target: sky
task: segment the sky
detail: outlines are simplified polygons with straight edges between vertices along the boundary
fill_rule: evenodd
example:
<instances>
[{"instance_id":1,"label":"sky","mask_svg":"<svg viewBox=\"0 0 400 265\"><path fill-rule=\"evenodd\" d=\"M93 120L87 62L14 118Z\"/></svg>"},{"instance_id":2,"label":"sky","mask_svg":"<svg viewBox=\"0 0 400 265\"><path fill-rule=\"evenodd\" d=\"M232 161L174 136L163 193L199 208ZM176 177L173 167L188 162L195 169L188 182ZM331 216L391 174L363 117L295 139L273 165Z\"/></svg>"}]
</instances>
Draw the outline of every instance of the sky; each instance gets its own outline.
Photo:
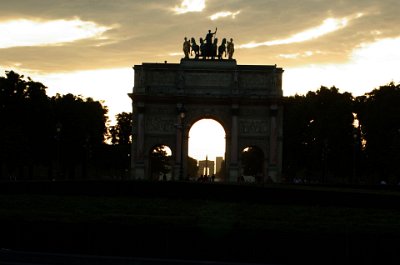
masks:
<instances>
[{"instance_id":1,"label":"sky","mask_svg":"<svg viewBox=\"0 0 400 265\"><path fill-rule=\"evenodd\" d=\"M400 0L338 0L334 1L314 0L115 0L18 0L12 1L0 0L0 76L7 70L13 70L47 86L47 95L71 93L104 101L109 110L110 118L123 111L131 111L131 99L126 95L132 91L134 75L132 66L146 62L163 62L178 63L183 56L182 45L184 37L204 37L208 30L218 28L217 38L233 38L235 45L234 57L238 64L273 65L283 68L283 94L287 96L315 91L322 86L337 86L340 92L350 92L355 96L361 95L390 82L400 83Z\"/></svg>"}]
</instances>

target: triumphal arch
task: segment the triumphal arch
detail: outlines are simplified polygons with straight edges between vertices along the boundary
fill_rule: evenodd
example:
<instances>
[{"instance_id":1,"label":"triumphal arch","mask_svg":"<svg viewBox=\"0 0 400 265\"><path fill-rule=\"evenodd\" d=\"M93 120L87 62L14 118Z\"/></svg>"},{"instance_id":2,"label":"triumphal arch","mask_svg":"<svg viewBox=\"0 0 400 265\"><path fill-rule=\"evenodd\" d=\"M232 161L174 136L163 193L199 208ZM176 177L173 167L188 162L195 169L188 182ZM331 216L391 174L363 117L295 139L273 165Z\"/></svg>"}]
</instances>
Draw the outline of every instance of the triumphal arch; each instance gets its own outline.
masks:
<instances>
[{"instance_id":1,"label":"triumphal arch","mask_svg":"<svg viewBox=\"0 0 400 265\"><path fill-rule=\"evenodd\" d=\"M183 46L184 56L179 63L145 63L134 66L135 75L133 92L128 95L132 98L133 115L133 124L131 158L131 178L136 179L150 179L151 166L149 160L151 152L155 146L163 145L170 146L172 162L171 168L172 178L176 180L187 180L187 174L188 136L191 126L200 119L209 118L218 121L223 127L226 133L225 174L224 181L231 182L237 181L243 173L241 154L242 150L247 147L257 147L263 152L263 168L262 176L264 180L281 181L282 155L282 77L283 69L273 65L239 65L233 57L234 48L232 39L227 42L225 38L218 48L215 44L215 37L212 43L208 34L205 43L200 39L200 47L195 42L193 37L191 42L186 37ZM223 54L228 55L227 59L223 59Z\"/></svg>"}]
</instances>

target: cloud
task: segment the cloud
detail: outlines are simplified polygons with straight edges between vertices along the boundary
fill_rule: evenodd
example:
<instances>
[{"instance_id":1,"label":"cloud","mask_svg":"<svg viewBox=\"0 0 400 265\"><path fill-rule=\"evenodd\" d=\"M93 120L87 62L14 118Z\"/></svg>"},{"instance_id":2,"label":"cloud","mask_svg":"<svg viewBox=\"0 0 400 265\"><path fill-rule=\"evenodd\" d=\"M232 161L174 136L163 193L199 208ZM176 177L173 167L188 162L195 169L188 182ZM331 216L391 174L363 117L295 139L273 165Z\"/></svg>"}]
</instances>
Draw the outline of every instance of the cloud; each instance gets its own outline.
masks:
<instances>
[{"instance_id":1,"label":"cloud","mask_svg":"<svg viewBox=\"0 0 400 265\"><path fill-rule=\"evenodd\" d=\"M286 59L294 59L308 57L315 55L313 54L318 54L322 52L318 51L314 52L312 51L304 51L306 52L298 53L280 54L277 56Z\"/></svg>"},{"instance_id":2,"label":"cloud","mask_svg":"<svg viewBox=\"0 0 400 265\"><path fill-rule=\"evenodd\" d=\"M205 0L183 0L180 6L176 6L173 10L178 14L184 14L190 12L202 12L205 7Z\"/></svg>"},{"instance_id":3,"label":"cloud","mask_svg":"<svg viewBox=\"0 0 400 265\"><path fill-rule=\"evenodd\" d=\"M212 20L216 20L220 18L231 17L233 19L235 19L236 15L237 15L241 12L240 10L235 12L228 11L224 11L218 12L214 14L209 17Z\"/></svg>"},{"instance_id":4,"label":"cloud","mask_svg":"<svg viewBox=\"0 0 400 265\"><path fill-rule=\"evenodd\" d=\"M349 21L362 16L362 14L358 14L350 17L338 18L329 18L325 19L321 25L306 30L293 35L288 38L269 41L258 43L254 42L240 45L239 48L256 48L262 46L270 46L281 45L285 44L298 43L318 38L325 35L339 30L344 28L348 25Z\"/></svg>"},{"instance_id":5,"label":"cloud","mask_svg":"<svg viewBox=\"0 0 400 265\"><path fill-rule=\"evenodd\" d=\"M58 45L56 44L71 42L84 39L93 38L100 38L103 33L111 28L110 27L100 26L93 22L76 19L70 20L62 20L40 21L23 19L4 21L0 23L0 36L3 36L0 40L0 48L22 47L31 46Z\"/></svg>"},{"instance_id":6,"label":"cloud","mask_svg":"<svg viewBox=\"0 0 400 265\"><path fill-rule=\"evenodd\" d=\"M169 56L182 56L183 53L181 52L173 52L169 53Z\"/></svg>"},{"instance_id":7,"label":"cloud","mask_svg":"<svg viewBox=\"0 0 400 265\"><path fill-rule=\"evenodd\" d=\"M343 91L350 91L356 96L362 95L367 92L393 81L396 83L400 82L400 75L398 71L400 67L400 55L397 51L400 44L400 37L396 38L390 38L384 39L371 43L366 43L353 50L351 54L348 62L340 64L310 64L286 69L284 74L285 80L283 89L285 95L301 94L305 94L309 91L318 89L321 85L329 87L334 86L338 87Z\"/></svg>"},{"instance_id":8,"label":"cloud","mask_svg":"<svg viewBox=\"0 0 400 265\"><path fill-rule=\"evenodd\" d=\"M61 77L47 82L45 76L52 74L66 74L70 72L89 71L99 69L128 69L127 76L134 77L131 66L145 62L165 62L178 63L183 56L182 45L184 37L204 37L208 29L218 28L218 38L226 37L234 39L236 48L243 44L255 43L258 49L237 49L234 56L239 64L275 64L285 69L283 85L296 92L315 88L310 82L314 80L317 88L322 84L328 84L332 79L332 84L351 90L352 86L345 86L342 72L335 69L344 65L357 57L360 65L352 69L354 79L364 80L366 76L356 75L355 71L362 68L363 63L371 67L361 71L375 71L375 74L368 74L368 78L379 80L380 75L391 76L398 82L400 78L395 71L396 65L388 67L389 58L398 58L400 50L383 47L374 49L375 53L363 54L368 49L372 49L374 43L382 39L394 39L400 37L399 22L400 1L390 0L369 0L327 1L305 0L301 1L289 0L276 1L254 0L209 1L121 0L116 1L102 0L59 1L49 0L25 0L23 1L3 1L0 10L0 23L18 20L40 21L76 20L93 23L93 27L112 27L110 29L92 36L71 40L54 40L47 44L32 44L28 48L22 41L19 45L0 50L0 66L7 70L20 69L21 74L35 72L43 75L43 83L56 90L65 82ZM103 90L105 94L97 96L105 99L107 91L113 97L117 93L122 93L125 98L126 92L114 92L122 85L112 85L113 89L102 87L103 81L89 87L96 87L96 93ZM71 92L78 93L74 88L79 86L79 93L95 95L90 88L71 81L68 86ZM381 57L385 58L375 64L366 63ZM97 72L101 78L108 76L105 72ZM2 33L0 42L11 33ZM47 32L34 34L38 36L48 36ZM234 20L232 15L239 10L241 11ZM358 19L359 11L365 15ZM210 16L219 14L213 21ZM350 72L350 68L346 68L343 73ZM56 33L65 31L60 27ZM365 83L367 91L371 86ZM72 74L68 80L74 80ZM131 82L124 81L131 87ZM110 73L108 78L113 79Z\"/></svg>"},{"instance_id":9,"label":"cloud","mask_svg":"<svg viewBox=\"0 0 400 265\"><path fill-rule=\"evenodd\" d=\"M390 38L382 39L376 42L372 43L361 43L357 49L353 53L352 60L359 61L363 64L367 62L372 62L376 63L380 65L384 65L388 62L393 61L398 61L400 64L400 53L398 52L400 45L400 37L396 38Z\"/></svg>"}]
</instances>

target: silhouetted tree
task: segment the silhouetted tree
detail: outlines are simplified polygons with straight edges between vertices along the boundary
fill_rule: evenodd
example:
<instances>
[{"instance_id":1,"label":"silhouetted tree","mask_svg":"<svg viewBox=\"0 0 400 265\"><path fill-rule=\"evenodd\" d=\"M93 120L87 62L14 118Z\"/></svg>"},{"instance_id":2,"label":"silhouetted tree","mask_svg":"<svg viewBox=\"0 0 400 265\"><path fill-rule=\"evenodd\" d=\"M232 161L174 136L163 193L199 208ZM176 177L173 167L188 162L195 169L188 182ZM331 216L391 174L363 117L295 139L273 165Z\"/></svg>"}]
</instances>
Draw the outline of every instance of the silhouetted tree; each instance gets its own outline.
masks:
<instances>
[{"instance_id":1,"label":"silhouetted tree","mask_svg":"<svg viewBox=\"0 0 400 265\"><path fill-rule=\"evenodd\" d=\"M72 177L79 170L80 176L87 175L87 166L93 150L103 143L106 129L105 125L107 109L99 102L74 96L70 94L63 96L58 95L50 99L46 94L46 87L42 84L11 71L7 71L5 77L0 77L0 121L3 126L0 132L0 177L21 179L31 178L58 177L61 171L59 166L62 165L63 172L69 171Z\"/></svg>"},{"instance_id":2,"label":"silhouetted tree","mask_svg":"<svg viewBox=\"0 0 400 265\"><path fill-rule=\"evenodd\" d=\"M123 112L116 115L116 124L109 127L109 138L111 141L112 145L106 145L102 148L105 150L99 161L98 167L103 169L101 170L105 172L109 171L108 175L112 175L113 178L119 178L117 179L128 177L130 166L130 156L132 128L132 113Z\"/></svg>"},{"instance_id":3,"label":"silhouetted tree","mask_svg":"<svg viewBox=\"0 0 400 265\"><path fill-rule=\"evenodd\" d=\"M311 116L311 109L307 101L305 96L294 95L294 96L284 98L284 110L283 133L283 174L290 182L295 178L303 178L307 175L306 170L308 169L307 164L309 152L308 147L309 129L309 125L312 119Z\"/></svg>"},{"instance_id":4,"label":"silhouetted tree","mask_svg":"<svg viewBox=\"0 0 400 265\"><path fill-rule=\"evenodd\" d=\"M123 112L116 115L116 119L117 123L115 126L110 126L109 132L110 130L111 141L113 144L128 145L131 143L132 127L132 113Z\"/></svg>"},{"instance_id":5,"label":"silhouetted tree","mask_svg":"<svg viewBox=\"0 0 400 265\"><path fill-rule=\"evenodd\" d=\"M400 180L400 169L398 165L400 160L400 84L396 85L392 82L373 91L357 98L357 109L356 109L361 126L362 134L366 141L365 149L367 164L366 162L367 171L372 179L373 183L377 183L380 179L388 182L397 184Z\"/></svg>"},{"instance_id":6,"label":"silhouetted tree","mask_svg":"<svg viewBox=\"0 0 400 265\"><path fill-rule=\"evenodd\" d=\"M59 151L61 156L60 158L62 162L61 167L61 173L67 178L72 179L76 177L77 173L77 168L81 167L81 173L77 177L87 177L88 164L92 157L93 150L100 148L104 141L106 130L105 123L107 119L107 110L101 103L90 98L85 99L71 94L63 95L57 95L51 99L54 111L55 125L59 131L57 137Z\"/></svg>"},{"instance_id":7,"label":"silhouetted tree","mask_svg":"<svg viewBox=\"0 0 400 265\"><path fill-rule=\"evenodd\" d=\"M29 77L26 81L23 76L11 71L6 71L6 77L0 77L0 122L2 125L2 130L0 130L0 175L6 175L5 177L20 178L33 177L35 164L41 164L45 162L49 152L49 141L51 137L50 129L51 115L49 98L46 95L46 88L43 84L32 81Z\"/></svg>"},{"instance_id":8,"label":"silhouetted tree","mask_svg":"<svg viewBox=\"0 0 400 265\"><path fill-rule=\"evenodd\" d=\"M334 87L329 89L325 87L321 87L317 92L308 92L305 97L297 96L286 99L285 104L284 137L284 171L291 179L296 172L302 172L300 177L309 178L314 181L322 182L331 181L344 181L343 177L348 180L352 173L352 161L354 141L353 136L354 129L353 124L354 119L353 114L353 99L351 93L339 93L338 89Z\"/></svg>"}]
</instances>

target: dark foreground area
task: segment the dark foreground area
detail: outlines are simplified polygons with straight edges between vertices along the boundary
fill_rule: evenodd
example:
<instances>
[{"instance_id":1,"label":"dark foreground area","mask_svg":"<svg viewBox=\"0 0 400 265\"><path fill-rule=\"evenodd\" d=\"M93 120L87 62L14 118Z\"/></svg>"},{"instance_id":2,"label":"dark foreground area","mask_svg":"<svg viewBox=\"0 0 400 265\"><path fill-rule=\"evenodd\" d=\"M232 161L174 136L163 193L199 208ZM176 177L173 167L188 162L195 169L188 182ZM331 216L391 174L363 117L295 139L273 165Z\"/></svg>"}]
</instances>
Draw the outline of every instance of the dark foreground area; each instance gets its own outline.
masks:
<instances>
[{"instance_id":1,"label":"dark foreground area","mask_svg":"<svg viewBox=\"0 0 400 265\"><path fill-rule=\"evenodd\" d=\"M121 257L130 258L133 265L131 257L140 258L230 262L245 262L281 264L317 263L328 264L358 263L363 264L397 264L400 259L400 192L396 187L304 186L271 185L265 186L210 183L114 181L81 181L76 182L14 182L0 183L0 248L9 249L15 253L23 251L65 254ZM5 252L0 252L0 263L6 256Z\"/></svg>"}]
</instances>

